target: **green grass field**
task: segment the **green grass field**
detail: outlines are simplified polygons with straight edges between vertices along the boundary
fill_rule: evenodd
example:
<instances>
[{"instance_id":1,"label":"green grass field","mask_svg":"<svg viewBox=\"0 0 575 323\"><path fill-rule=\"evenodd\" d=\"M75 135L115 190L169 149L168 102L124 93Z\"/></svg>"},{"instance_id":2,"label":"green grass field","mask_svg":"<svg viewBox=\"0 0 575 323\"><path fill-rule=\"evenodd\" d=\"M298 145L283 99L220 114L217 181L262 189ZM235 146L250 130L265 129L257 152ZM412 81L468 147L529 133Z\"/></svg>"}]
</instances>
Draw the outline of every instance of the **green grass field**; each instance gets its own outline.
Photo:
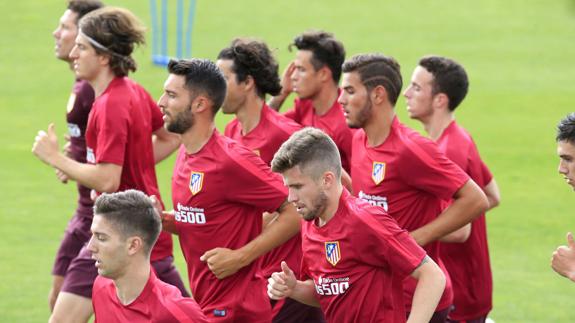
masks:
<instances>
[{"instance_id":1,"label":"green grass field","mask_svg":"<svg viewBox=\"0 0 575 323\"><path fill-rule=\"evenodd\" d=\"M489 237L494 278L494 309L490 316L498 322L575 322L575 285L553 273L549 266L550 254L558 244L563 244L566 231L575 229L575 219L569 206L575 201L575 195L557 173L554 136L557 120L574 110L575 56L575 2L566 0L546 1L491 0L477 1L375 1L245 1L198 1L193 39L194 56L212 58L235 36L253 36L266 40L274 49L282 67L286 66L293 54L287 51L287 45L295 35L308 28L324 29L335 33L345 44L348 54L377 51L396 57L402 65L406 84L419 57L426 54L438 54L456 58L467 68L471 81L470 94L457 113L458 119L474 136L484 159L496 177L502 192L502 205L488 214ZM51 169L34 158L30 151L36 132L54 121L60 134L65 132L64 110L73 79L66 65L54 58L52 33L64 8L65 1L0 1L0 40L0 115L5 125L0 128L0 220L0 322L42 322L48 319L47 295L51 282L51 265L64 228L75 206L75 186L58 183ZM151 44L137 51L139 71L132 76L147 88L156 99L160 95L166 72L150 63ZM149 1L111 1L107 3L132 9L146 24L150 26ZM164 200L169 201L170 174L173 158L157 167ZM418 125L406 118L404 99L400 99L397 108L400 119L419 129ZM177 264L185 276L181 253L176 246ZM228 119L220 117L220 130Z\"/></svg>"}]
</instances>

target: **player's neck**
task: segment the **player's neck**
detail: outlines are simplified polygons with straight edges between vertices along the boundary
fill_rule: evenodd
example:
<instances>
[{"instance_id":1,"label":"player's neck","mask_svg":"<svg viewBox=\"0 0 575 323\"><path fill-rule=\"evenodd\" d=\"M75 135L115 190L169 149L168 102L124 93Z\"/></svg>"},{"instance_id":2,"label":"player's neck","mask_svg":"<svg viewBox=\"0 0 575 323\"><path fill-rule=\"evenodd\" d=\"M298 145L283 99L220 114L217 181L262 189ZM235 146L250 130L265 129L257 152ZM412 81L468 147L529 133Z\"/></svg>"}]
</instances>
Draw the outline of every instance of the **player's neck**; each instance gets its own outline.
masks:
<instances>
[{"instance_id":1,"label":"player's neck","mask_svg":"<svg viewBox=\"0 0 575 323\"><path fill-rule=\"evenodd\" d=\"M339 203L341 195L343 191L343 187L340 182L334 188L332 192L328 192L328 204L325 210L322 214L318 216L317 226L322 227L328 223L335 215L339 207Z\"/></svg>"},{"instance_id":2,"label":"player's neck","mask_svg":"<svg viewBox=\"0 0 575 323\"><path fill-rule=\"evenodd\" d=\"M213 134L215 130L215 125L213 119L209 120L204 120L197 118L199 119L194 120L194 125L186 132L182 136L182 142L188 154L194 154L200 151L203 147L209 140Z\"/></svg>"},{"instance_id":3,"label":"player's neck","mask_svg":"<svg viewBox=\"0 0 575 323\"><path fill-rule=\"evenodd\" d=\"M422 121L424 128L428 135L431 140L436 141L440 138L444 131L451 123L455 118L454 113L434 113L428 118Z\"/></svg>"},{"instance_id":4,"label":"player's neck","mask_svg":"<svg viewBox=\"0 0 575 323\"><path fill-rule=\"evenodd\" d=\"M323 86L317 94L311 98L313 107L316 115L322 116L326 114L337 100L339 94L337 85L333 84L328 84L330 85Z\"/></svg>"},{"instance_id":5,"label":"player's neck","mask_svg":"<svg viewBox=\"0 0 575 323\"><path fill-rule=\"evenodd\" d=\"M94 90L95 94L95 97L99 97L106 89L111 82L116 76L115 75L110 68L105 68L98 73L94 79L88 81Z\"/></svg>"},{"instance_id":6,"label":"player's neck","mask_svg":"<svg viewBox=\"0 0 575 323\"><path fill-rule=\"evenodd\" d=\"M380 145L386 140L389 135L391 128L392 123L395 116L395 112L394 108L390 106L380 107L372 106L372 115L370 119L363 128L366 134L367 138L367 143L369 147L375 147Z\"/></svg>"},{"instance_id":7,"label":"player's neck","mask_svg":"<svg viewBox=\"0 0 575 323\"><path fill-rule=\"evenodd\" d=\"M130 264L126 270L126 274L119 278L114 280L114 282L116 289L116 294L120 302L124 305L128 305L138 298L144 289L149 279L151 267L150 269L149 259L148 261L139 262L138 264Z\"/></svg>"},{"instance_id":8,"label":"player's neck","mask_svg":"<svg viewBox=\"0 0 575 323\"><path fill-rule=\"evenodd\" d=\"M242 129L242 135L246 135L259 125L262 110L264 102L260 97L255 96L251 96L246 99L245 105L239 109L236 116L241 125Z\"/></svg>"}]
</instances>

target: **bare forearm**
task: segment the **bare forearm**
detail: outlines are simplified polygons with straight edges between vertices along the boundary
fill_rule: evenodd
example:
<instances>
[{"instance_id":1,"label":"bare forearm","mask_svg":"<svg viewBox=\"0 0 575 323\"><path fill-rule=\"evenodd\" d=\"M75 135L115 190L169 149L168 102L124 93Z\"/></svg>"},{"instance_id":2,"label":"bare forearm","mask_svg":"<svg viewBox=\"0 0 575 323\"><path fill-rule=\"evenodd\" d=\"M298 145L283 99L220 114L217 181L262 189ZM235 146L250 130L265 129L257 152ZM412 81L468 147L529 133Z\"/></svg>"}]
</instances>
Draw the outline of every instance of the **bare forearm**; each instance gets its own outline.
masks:
<instances>
[{"instance_id":1,"label":"bare forearm","mask_svg":"<svg viewBox=\"0 0 575 323\"><path fill-rule=\"evenodd\" d=\"M304 281L297 281L293 291L290 297L291 298L299 302L307 305L316 307L320 307L320 304L316 294L314 284L311 279Z\"/></svg>"},{"instance_id":2,"label":"bare forearm","mask_svg":"<svg viewBox=\"0 0 575 323\"><path fill-rule=\"evenodd\" d=\"M279 111L281 107L287 98L289 94L290 93L286 94L280 93L280 94L271 98L267 103L269 107L277 111Z\"/></svg>"},{"instance_id":3,"label":"bare forearm","mask_svg":"<svg viewBox=\"0 0 575 323\"><path fill-rule=\"evenodd\" d=\"M460 228L469 223L478 216L486 211L488 203L484 194L474 181L469 180L456 194L451 205L446 209L433 221L411 232L412 236L422 247L430 242L435 241L448 234Z\"/></svg>"},{"instance_id":4,"label":"bare forearm","mask_svg":"<svg viewBox=\"0 0 575 323\"><path fill-rule=\"evenodd\" d=\"M238 250L242 253L243 257L244 266L250 263L260 256L272 249L282 244L299 232L300 226L300 218L292 204L285 204L277 217L264 229L260 235Z\"/></svg>"},{"instance_id":5,"label":"bare forearm","mask_svg":"<svg viewBox=\"0 0 575 323\"><path fill-rule=\"evenodd\" d=\"M408 323L422 322L429 322L438 304L444 290L446 282L445 276L439 267L427 256L426 258L420 267L412 274L418 281L413 298Z\"/></svg>"},{"instance_id":6,"label":"bare forearm","mask_svg":"<svg viewBox=\"0 0 575 323\"><path fill-rule=\"evenodd\" d=\"M167 134L163 136L153 135L153 143L154 159L156 164L160 162L166 158L174 152L178 148L181 143L181 137L176 134Z\"/></svg>"},{"instance_id":7,"label":"bare forearm","mask_svg":"<svg viewBox=\"0 0 575 323\"><path fill-rule=\"evenodd\" d=\"M119 176L109 174L102 172L102 168L101 165L86 164L78 162L60 153L59 153L50 160L50 164L67 175L69 179L76 181L82 185L100 192L116 192L119 186ZM117 166L120 170L121 175L121 166Z\"/></svg>"}]
</instances>

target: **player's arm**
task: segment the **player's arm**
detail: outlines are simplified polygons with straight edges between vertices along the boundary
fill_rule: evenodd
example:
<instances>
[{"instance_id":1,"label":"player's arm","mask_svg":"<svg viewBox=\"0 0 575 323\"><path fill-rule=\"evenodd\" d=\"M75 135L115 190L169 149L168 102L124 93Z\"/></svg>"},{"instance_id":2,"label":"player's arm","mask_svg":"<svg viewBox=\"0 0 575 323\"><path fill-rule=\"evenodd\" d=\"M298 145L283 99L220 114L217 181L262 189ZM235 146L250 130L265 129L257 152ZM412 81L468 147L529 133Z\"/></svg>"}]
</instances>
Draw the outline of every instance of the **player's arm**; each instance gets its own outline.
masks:
<instances>
[{"instance_id":1,"label":"player's arm","mask_svg":"<svg viewBox=\"0 0 575 323\"><path fill-rule=\"evenodd\" d=\"M445 276L437 264L428 256L426 256L418 267L412 272L411 276L418 280L416 288L414 293L410 315L407 321L408 323L423 322L429 322L439 302L444 290L446 282Z\"/></svg>"},{"instance_id":2,"label":"player's arm","mask_svg":"<svg viewBox=\"0 0 575 323\"><path fill-rule=\"evenodd\" d=\"M353 193L352 190L352 180L350 175L342 168L341 177L341 182L344 187L351 193Z\"/></svg>"},{"instance_id":3,"label":"player's arm","mask_svg":"<svg viewBox=\"0 0 575 323\"><path fill-rule=\"evenodd\" d=\"M315 289L313 281L310 279L303 281L297 280L292 270L288 266L284 260L281 264L282 272L273 273L271 277L268 280L268 288L267 286L268 295L271 299L278 300L289 297L301 303L316 307L320 306Z\"/></svg>"},{"instance_id":4,"label":"player's arm","mask_svg":"<svg viewBox=\"0 0 575 323\"><path fill-rule=\"evenodd\" d=\"M495 180L495 178L493 178L483 189L484 192L487 198L489 206L488 205L488 210L498 206L500 202L501 197L500 196L500 191L498 186Z\"/></svg>"},{"instance_id":5,"label":"player's arm","mask_svg":"<svg viewBox=\"0 0 575 323\"><path fill-rule=\"evenodd\" d=\"M282 89L278 95L271 98L268 103L269 107L277 111L279 111L284 102L293 90L293 86L291 80L291 76L295 69L295 65L292 61L288 66L284 72L281 82Z\"/></svg>"},{"instance_id":6,"label":"player's arm","mask_svg":"<svg viewBox=\"0 0 575 323\"><path fill-rule=\"evenodd\" d=\"M154 159L156 164L160 162L166 158L171 154L179 147L181 143L181 139L180 135L167 131L163 126L153 133L153 138L152 136L153 143Z\"/></svg>"},{"instance_id":7,"label":"player's arm","mask_svg":"<svg viewBox=\"0 0 575 323\"><path fill-rule=\"evenodd\" d=\"M272 249L282 244L300 231L300 217L297 213L294 206L286 201L282 205L277 212L279 214L271 224L266 225L266 229L259 235L241 248L234 250L226 248L215 248L208 251L199 258L206 262L211 271L215 274L217 278L222 279L231 275L251 263L260 256Z\"/></svg>"},{"instance_id":8,"label":"player's arm","mask_svg":"<svg viewBox=\"0 0 575 323\"><path fill-rule=\"evenodd\" d=\"M70 179L74 180L83 185L99 192L114 192L118 190L121 178L122 166L110 163L90 164L86 164L78 162L68 157L61 152L59 148L58 141L55 131L54 124L49 124L48 132L40 131L37 135L33 146L32 151L39 159L64 173Z\"/></svg>"},{"instance_id":9,"label":"player's arm","mask_svg":"<svg viewBox=\"0 0 575 323\"><path fill-rule=\"evenodd\" d=\"M461 228L444 236L439 239L439 241L449 243L462 243L466 242L469 237L471 233L472 223L468 223Z\"/></svg>"},{"instance_id":10,"label":"player's arm","mask_svg":"<svg viewBox=\"0 0 575 323\"><path fill-rule=\"evenodd\" d=\"M483 192L473 180L469 179L462 187L458 189L454 195L452 204L447 208L433 221L411 232L412 237L417 241L419 245L424 246L430 242L438 240L442 237L458 229L471 222L473 219L486 211L488 206L487 198Z\"/></svg>"}]
</instances>

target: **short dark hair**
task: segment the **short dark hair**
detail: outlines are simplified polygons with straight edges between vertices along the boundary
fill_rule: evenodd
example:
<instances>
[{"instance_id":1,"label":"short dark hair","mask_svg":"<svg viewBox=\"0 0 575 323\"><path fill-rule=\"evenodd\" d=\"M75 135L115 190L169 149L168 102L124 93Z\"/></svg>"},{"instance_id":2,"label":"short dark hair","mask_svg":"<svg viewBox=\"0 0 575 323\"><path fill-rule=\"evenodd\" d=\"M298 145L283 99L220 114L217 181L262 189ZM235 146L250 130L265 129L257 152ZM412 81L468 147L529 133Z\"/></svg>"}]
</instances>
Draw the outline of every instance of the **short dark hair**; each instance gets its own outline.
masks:
<instances>
[{"instance_id":1,"label":"short dark hair","mask_svg":"<svg viewBox=\"0 0 575 323\"><path fill-rule=\"evenodd\" d=\"M454 111L464 99L468 93L469 83L467 74L464 68L460 64L453 60L445 57L435 56L427 56L420 59L419 65L424 68L433 75L433 82L432 91L433 95L440 93L446 94L449 100L449 104L448 107L450 111Z\"/></svg>"},{"instance_id":2,"label":"short dark hair","mask_svg":"<svg viewBox=\"0 0 575 323\"><path fill-rule=\"evenodd\" d=\"M85 15L90 12L104 7L104 5L101 1L97 0L69 0L66 8L77 14L77 18L76 23Z\"/></svg>"},{"instance_id":3,"label":"short dark hair","mask_svg":"<svg viewBox=\"0 0 575 323\"><path fill-rule=\"evenodd\" d=\"M212 110L214 116L221 106L225 98L227 86L224 76L218 67L211 61L207 59L199 59L196 58L192 59L170 60L168 67L168 73L185 77L185 86L192 95L204 95L213 102Z\"/></svg>"},{"instance_id":4,"label":"short dark hair","mask_svg":"<svg viewBox=\"0 0 575 323\"><path fill-rule=\"evenodd\" d=\"M112 193L104 193L97 198L94 205L94 214L103 217L113 225L124 238L135 236L141 237L144 243L144 251L149 255L161 231L161 222L160 217L153 205L151 198L139 191L135 190L125 190L127 191Z\"/></svg>"},{"instance_id":5,"label":"short dark hair","mask_svg":"<svg viewBox=\"0 0 575 323\"><path fill-rule=\"evenodd\" d=\"M556 140L557 142L561 141L565 141L575 145L575 112L570 113L560 121L557 127L557 131Z\"/></svg>"},{"instance_id":6,"label":"short dark hair","mask_svg":"<svg viewBox=\"0 0 575 323\"><path fill-rule=\"evenodd\" d=\"M108 55L110 60L109 65L115 75L120 77L125 76L131 71L136 71L137 65L131 55L136 45L145 44L145 29L136 16L128 10L121 8L109 7L105 7L86 14L79 22L79 27L80 33L82 33L91 39L90 43L99 55ZM92 41L96 42L104 48L97 47Z\"/></svg>"},{"instance_id":7,"label":"short dark hair","mask_svg":"<svg viewBox=\"0 0 575 323\"><path fill-rule=\"evenodd\" d=\"M333 81L337 84L340 80L342 69L342 65L345 59L345 50L343 44L332 35L334 34L323 31L311 31L307 31L297 36L289 47L290 51L293 45L299 50L308 50L312 52L312 56L311 63L316 71L327 65L332 74Z\"/></svg>"},{"instance_id":8,"label":"short dark hair","mask_svg":"<svg viewBox=\"0 0 575 323\"><path fill-rule=\"evenodd\" d=\"M402 78L399 63L393 57L375 53L373 54L359 54L354 56L345 62L342 68L344 73L357 72L363 85L367 88L368 92L380 85L384 87L387 93L389 101L394 107L401 92L402 85Z\"/></svg>"},{"instance_id":9,"label":"short dark hair","mask_svg":"<svg viewBox=\"0 0 575 323\"><path fill-rule=\"evenodd\" d=\"M233 60L232 70L236 75L236 82L244 82L250 75L254 80L258 96L264 99L266 92L273 96L277 95L282 89L278 72L279 67L270 50L264 42L260 41L243 38L237 38L232 41L230 46L221 50L217 59Z\"/></svg>"},{"instance_id":10,"label":"short dark hair","mask_svg":"<svg viewBox=\"0 0 575 323\"><path fill-rule=\"evenodd\" d=\"M299 166L301 171L316 180L320 178L323 173L328 170L333 172L339 180L341 177L341 158L337 146L329 136L319 129L311 127L307 127L292 134L288 140L284 142L276 153L271 163L271 167L274 172L282 173L294 167Z\"/></svg>"}]
</instances>

